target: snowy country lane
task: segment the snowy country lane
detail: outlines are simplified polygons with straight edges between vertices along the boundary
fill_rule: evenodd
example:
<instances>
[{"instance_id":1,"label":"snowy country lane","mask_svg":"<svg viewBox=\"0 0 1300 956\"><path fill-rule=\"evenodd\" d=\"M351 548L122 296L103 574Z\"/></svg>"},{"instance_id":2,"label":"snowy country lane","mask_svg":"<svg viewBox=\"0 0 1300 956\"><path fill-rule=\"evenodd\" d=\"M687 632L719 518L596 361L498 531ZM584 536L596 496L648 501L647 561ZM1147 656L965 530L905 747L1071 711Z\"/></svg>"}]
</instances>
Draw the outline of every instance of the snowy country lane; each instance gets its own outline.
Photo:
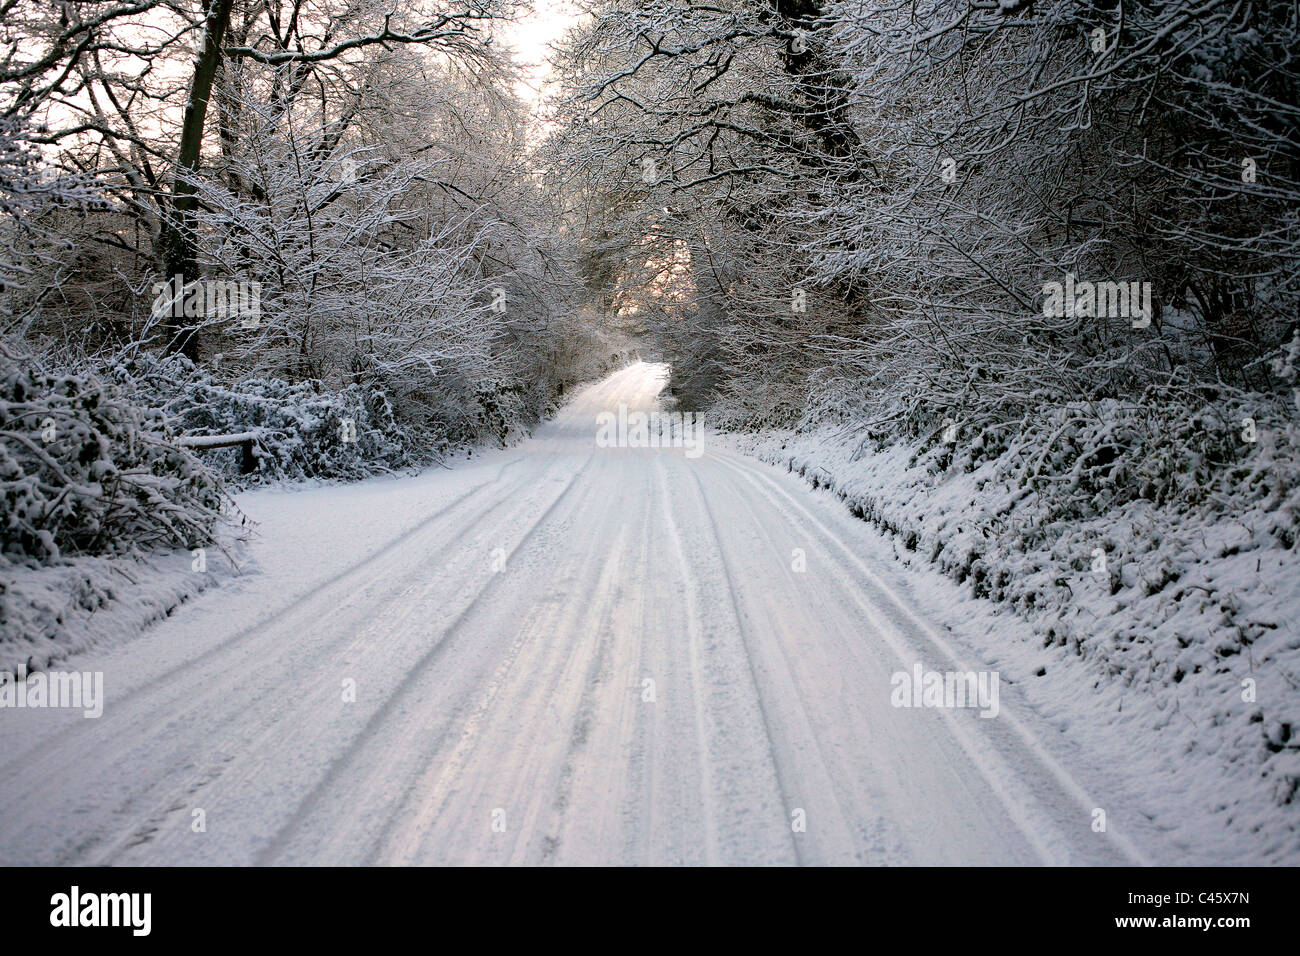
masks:
<instances>
[{"instance_id":1,"label":"snowy country lane","mask_svg":"<svg viewBox=\"0 0 1300 956\"><path fill-rule=\"evenodd\" d=\"M131 643L84 653L61 667L105 672L104 716L11 709L0 722L0 862L7 864L716 864L1127 864L1147 862L1151 834L1124 825L1123 801L1078 768L1062 735L1044 725L1004 686L999 712L892 707L890 675L921 661L932 670L982 669L981 661L959 660L955 634L913 607L893 582L905 572L869 556L876 532L798 480L706 442L702 458L674 449L597 448L595 418L602 410L655 408L665 369L642 362L587 388L526 443L415 477L240 497L263 533L250 547L255 569L203 594ZM1091 807L1112 808L1109 833L1091 831ZM795 570L794 549L803 549L807 570Z\"/></svg>"}]
</instances>

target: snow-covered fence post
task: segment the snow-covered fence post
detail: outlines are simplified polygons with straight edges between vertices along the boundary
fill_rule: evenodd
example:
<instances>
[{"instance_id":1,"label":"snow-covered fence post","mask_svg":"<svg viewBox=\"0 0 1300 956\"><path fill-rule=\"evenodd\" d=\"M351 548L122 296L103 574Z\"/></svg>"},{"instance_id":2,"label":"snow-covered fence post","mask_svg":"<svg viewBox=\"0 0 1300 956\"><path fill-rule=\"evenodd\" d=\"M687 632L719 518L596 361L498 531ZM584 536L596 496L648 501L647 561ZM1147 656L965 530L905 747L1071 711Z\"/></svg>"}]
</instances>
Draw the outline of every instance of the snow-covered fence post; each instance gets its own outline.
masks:
<instances>
[{"instance_id":1,"label":"snow-covered fence post","mask_svg":"<svg viewBox=\"0 0 1300 956\"><path fill-rule=\"evenodd\" d=\"M205 449L237 446L241 448L241 474L249 474L257 470L258 456L256 446L260 438L259 433L250 431L236 434L203 436L182 436L175 441L178 446L194 449Z\"/></svg>"}]
</instances>

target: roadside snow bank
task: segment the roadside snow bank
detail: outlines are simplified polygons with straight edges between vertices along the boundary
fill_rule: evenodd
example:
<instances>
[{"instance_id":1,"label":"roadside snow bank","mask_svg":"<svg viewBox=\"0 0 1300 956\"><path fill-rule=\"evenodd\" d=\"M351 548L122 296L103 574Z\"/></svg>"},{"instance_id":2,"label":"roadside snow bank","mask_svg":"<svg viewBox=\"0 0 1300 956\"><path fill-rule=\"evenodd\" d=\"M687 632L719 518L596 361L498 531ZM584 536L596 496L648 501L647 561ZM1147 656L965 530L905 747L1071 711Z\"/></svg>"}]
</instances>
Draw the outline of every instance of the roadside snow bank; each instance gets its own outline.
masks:
<instances>
[{"instance_id":1,"label":"roadside snow bank","mask_svg":"<svg viewBox=\"0 0 1300 956\"><path fill-rule=\"evenodd\" d=\"M150 657L159 661L193 653L193 648L165 648L167 627L149 629L186 603L190 633L228 634L232 626L250 626L272 610L258 595L273 594L285 605L411 531L457 497L496 478L518 458L513 451L484 449L451 455L447 468L432 468L413 476L378 476L354 483L288 482L237 492L234 504L247 524L225 528L220 547L205 548L203 571L195 571L195 556L184 550L144 555L105 557L81 556L50 566L22 565L0 557L0 671L13 672L20 667L51 668L74 653L94 647L97 651L143 639L152 641ZM412 511L413 499L426 506ZM117 686L129 678L119 674Z\"/></svg>"},{"instance_id":2,"label":"roadside snow bank","mask_svg":"<svg viewBox=\"0 0 1300 956\"><path fill-rule=\"evenodd\" d=\"M235 570L231 560L216 547L208 547L200 557L185 550L144 555L80 556L51 565L17 562L0 555L0 670L8 673L50 668L70 655L94 646L112 645L139 635L143 629L173 613L181 604L230 576Z\"/></svg>"},{"instance_id":3,"label":"roadside snow bank","mask_svg":"<svg viewBox=\"0 0 1300 956\"><path fill-rule=\"evenodd\" d=\"M1160 826L1204 835L1204 826L1186 827L1188 813L1220 819L1225 839L1215 853L1224 862L1300 860L1300 627L1300 559L1295 542L1300 503L1293 425L1260 433L1238 462L1201 467L1195 444L1179 439L1190 461L1174 463L1180 489L1114 488L1113 481L1141 481L1116 469L1091 478L1096 487L1081 488L1067 447L1072 434L1090 449L1098 445L1067 409L1055 409L983 455L974 443L860 442L841 429L730 435L736 449L789 470L838 495L853 513L893 536L895 554L907 564L931 565L993 603L997 613L965 617L959 625L972 645L1019 680L1035 708L1096 752L1111 755L1144 793ZM1123 427L1122 414L1094 410L1093 428L1112 434ZM1138 468L1155 466L1159 448L1139 455ZM1012 625L1008 613L1028 623Z\"/></svg>"}]
</instances>

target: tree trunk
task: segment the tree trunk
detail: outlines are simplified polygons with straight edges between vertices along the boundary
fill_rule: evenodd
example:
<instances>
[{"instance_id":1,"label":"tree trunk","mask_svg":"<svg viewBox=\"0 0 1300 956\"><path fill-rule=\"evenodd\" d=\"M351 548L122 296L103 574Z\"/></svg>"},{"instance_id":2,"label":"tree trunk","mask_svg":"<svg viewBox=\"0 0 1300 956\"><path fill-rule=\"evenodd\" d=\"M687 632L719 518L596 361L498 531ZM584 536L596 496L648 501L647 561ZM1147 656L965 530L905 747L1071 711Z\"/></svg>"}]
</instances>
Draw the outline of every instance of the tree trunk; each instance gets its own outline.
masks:
<instances>
[{"instance_id":1,"label":"tree trunk","mask_svg":"<svg viewBox=\"0 0 1300 956\"><path fill-rule=\"evenodd\" d=\"M163 273L166 281L180 275L184 284L196 279L194 244L194 214L197 204L193 179L199 164L206 114L214 78L221 60L223 39L231 14L233 0L207 0L204 33L195 65L183 122L170 203L160 239ZM173 310L167 326L170 336L167 346L168 353L180 351L192 359L197 357L197 339L195 331Z\"/></svg>"}]
</instances>

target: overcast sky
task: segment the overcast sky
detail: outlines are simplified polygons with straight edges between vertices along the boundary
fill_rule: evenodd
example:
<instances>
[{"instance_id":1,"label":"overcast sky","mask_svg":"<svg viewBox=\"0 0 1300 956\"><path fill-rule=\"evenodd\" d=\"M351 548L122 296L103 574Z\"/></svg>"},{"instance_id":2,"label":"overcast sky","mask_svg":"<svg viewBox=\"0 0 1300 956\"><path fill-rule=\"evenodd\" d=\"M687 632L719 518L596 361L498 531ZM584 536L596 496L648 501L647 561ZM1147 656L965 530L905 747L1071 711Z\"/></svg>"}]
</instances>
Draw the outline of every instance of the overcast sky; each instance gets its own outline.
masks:
<instances>
[{"instance_id":1,"label":"overcast sky","mask_svg":"<svg viewBox=\"0 0 1300 956\"><path fill-rule=\"evenodd\" d=\"M528 84L519 88L520 95L536 100L549 71L548 56L548 45L558 39L561 35L576 19L577 11L568 0L533 0L534 12L531 17L518 23L509 25L503 31L503 39L517 51L528 78Z\"/></svg>"}]
</instances>

